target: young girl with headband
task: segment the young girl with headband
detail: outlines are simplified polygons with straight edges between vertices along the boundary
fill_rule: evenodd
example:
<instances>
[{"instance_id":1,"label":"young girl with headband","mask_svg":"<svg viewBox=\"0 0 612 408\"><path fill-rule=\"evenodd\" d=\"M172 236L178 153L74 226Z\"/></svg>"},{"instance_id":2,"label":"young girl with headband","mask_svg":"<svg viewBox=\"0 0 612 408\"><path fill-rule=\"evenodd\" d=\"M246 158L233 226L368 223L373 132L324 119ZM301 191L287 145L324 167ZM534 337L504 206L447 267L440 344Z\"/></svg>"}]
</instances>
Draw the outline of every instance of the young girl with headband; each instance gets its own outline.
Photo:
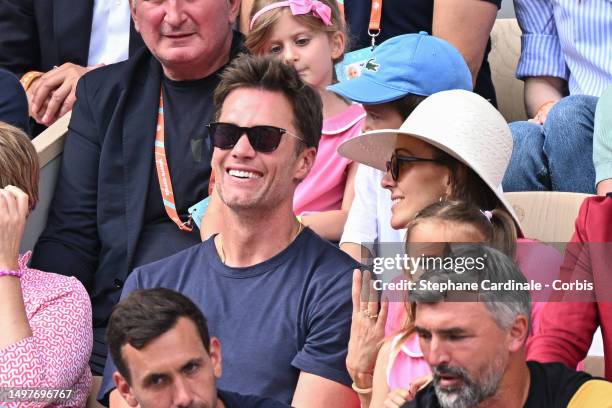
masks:
<instances>
[{"instance_id":1,"label":"young girl with headband","mask_svg":"<svg viewBox=\"0 0 612 408\"><path fill-rule=\"evenodd\" d=\"M339 241L353 197L353 181L357 164L337 154L337 146L360 133L366 115L361 105L351 103L325 88L334 82L334 64L342 60L346 43L345 25L335 0L292 0L286 1L256 0L251 13L250 30L245 43L251 53L275 55L294 67L304 81L318 90L323 102L324 123L315 163L309 175L296 189L294 201L294 212L303 224L310 227L321 236L332 241Z\"/></svg>"},{"instance_id":2,"label":"young girl with headband","mask_svg":"<svg viewBox=\"0 0 612 408\"><path fill-rule=\"evenodd\" d=\"M438 243L481 243L494 247L513 258L516 250L517 230L512 218L504 209L482 210L463 201L441 201L433 204L420 211L407 225L406 246L406 253L416 257L424 255L441 256ZM418 337L414 332L414 310L411 302L406 303L407 314L404 324L400 332L385 341L378 355L374 372L371 407L382 406L386 398L389 407L393 403L401 406L403 402L414 397L415 387L411 387L412 383L420 381L422 376L429 375L431 371L421 352Z\"/></svg>"}]
</instances>

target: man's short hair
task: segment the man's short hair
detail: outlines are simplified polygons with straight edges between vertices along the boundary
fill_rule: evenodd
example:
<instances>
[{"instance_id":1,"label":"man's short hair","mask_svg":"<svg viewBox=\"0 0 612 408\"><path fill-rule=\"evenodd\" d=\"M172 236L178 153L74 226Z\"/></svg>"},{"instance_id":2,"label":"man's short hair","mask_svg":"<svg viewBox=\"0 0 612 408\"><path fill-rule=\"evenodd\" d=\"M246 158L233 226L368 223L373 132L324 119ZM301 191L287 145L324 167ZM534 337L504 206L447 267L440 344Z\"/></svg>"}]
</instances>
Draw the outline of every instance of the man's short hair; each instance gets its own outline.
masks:
<instances>
[{"instance_id":1,"label":"man's short hair","mask_svg":"<svg viewBox=\"0 0 612 408\"><path fill-rule=\"evenodd\" d=\"M322 129L323 120L321 99L317 91L303 82L293 67L283 63L279 59L268 56L258 56L242 55L234 60L221 76L221 80L214 94L214 99L216 111L215 118L219 118L224 100L234 90L242 88L251 88L282 93L292 105L294 126L308 147L318 147Z\"/></svg>"},{"instance_id":2,"label":"man's short hair","mask_svg":"<svg viewBox=\"0 0 612 408\"><path fill-rule=\"evenodd\" d=\"M187 297L175 291L163 288L137 290L133 292L114 307L110 317L107 332L107 341L111 355L120 374L129 382L131 382L129 369L122 357L121 349L126 343L139 350L149 343L174 327L180 317L185 317L191 320L196 326L203 344L208 353L210 345L210 338L205 317L197 306Z\"/></svg>"},{"instance_id":3,"label":"man's short hair","mask_svg":"<svg viewBox=\"0 0 612 408\"><path fill-rule=\"evenodd\" d=\"M531 299L529 290L524 289L528 282L513 260L498 250L484 245L472 244L449 244L449 250L443 257L443 265L454 265L450 267L437 268L426 271L415 285L415 290L411 290L409 296L411 301L419 303L437 303L443 301L478 301L483 303L498 326L503 329L507 329L511 326L518 315L525 315L530 321L531 311ZM464 283L468 284L478 283L478 293L460 290L455 291L451 290L445 291L436 290L434 285L444 283L459 284ZM493 284L501 284L509 282L513 285L511 289L497 290L483 290L482 281L489 280ZM474 260L474 267L466 268L468 258ZM485 288L491 288L491 284L487 284Z\"/></svg>"}]
</instances>

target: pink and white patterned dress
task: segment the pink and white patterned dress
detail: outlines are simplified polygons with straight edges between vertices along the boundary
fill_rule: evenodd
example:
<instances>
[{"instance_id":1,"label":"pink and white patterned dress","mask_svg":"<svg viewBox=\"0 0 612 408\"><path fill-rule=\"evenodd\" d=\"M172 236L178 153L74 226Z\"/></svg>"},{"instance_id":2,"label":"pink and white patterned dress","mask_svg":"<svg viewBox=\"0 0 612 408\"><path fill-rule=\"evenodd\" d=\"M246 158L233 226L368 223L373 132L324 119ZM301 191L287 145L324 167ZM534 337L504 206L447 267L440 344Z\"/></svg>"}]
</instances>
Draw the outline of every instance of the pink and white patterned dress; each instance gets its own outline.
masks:
<instances>
[{"instance_id":1,"label":"pink and white patterned dress","mask_svg":"<svg viewBox=\"0 0 612 408\"><path fill-rule=\"evenodd\" d=\"M29 402L0 402L1 407L38 407L47 406L80 407L85 406L92 383L92 376L88 363L92 348L92 319L91 304L86 290L76 278L63 276L28 268L27 263L30 256L29 252L19 258L19 266L24 273L20 280L27 317L32 331L32 335L0 350L0 388L8 387L58 389L72 389L69 398L52 402L47 401Z\"/></svg>"}]
</instances>

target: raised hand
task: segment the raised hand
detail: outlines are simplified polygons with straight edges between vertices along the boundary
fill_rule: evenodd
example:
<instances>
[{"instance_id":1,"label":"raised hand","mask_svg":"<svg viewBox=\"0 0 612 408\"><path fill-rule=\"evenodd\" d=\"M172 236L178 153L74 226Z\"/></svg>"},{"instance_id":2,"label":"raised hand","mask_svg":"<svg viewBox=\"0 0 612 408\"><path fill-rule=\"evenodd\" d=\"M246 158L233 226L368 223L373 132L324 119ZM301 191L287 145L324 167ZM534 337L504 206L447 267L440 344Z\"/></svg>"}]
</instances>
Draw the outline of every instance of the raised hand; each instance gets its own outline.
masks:
<instances>
[{"instance_id":1,"label":"raised hand","mask_svg":"<svg viewBox=\"0 0 612 408\"><path fill-rule=\"evenodd\" d=\"M377 355L384 338L384 331L388 308L388 300L384 299L379 309L379 297L378 293L371 284L371 274L367 271L362 274L359 269L355 269L353 274L352 293L353 312L347 358L347 367L349 374L357 387L366 389L372 387L373 373Z\"/></svg>"},{"instance_id":2,"label":"raised hand","mask_svg":"<svg viewBox=\"0 0 612 408\"><path fill-rule=\"evenodd\" d=\"M0 189L0 269L17 270L18 266L19 248L25 226L29 208L28 203L28 196L17 187L8 185L4 188Z\"/></svg>"},{"instance_id":3,"label":"raised hand","mask_svg":"<svg viewBox=\"0 0 612 408\"><path fill-rule=\"evenodd\" d=\"M39 123L49 126L66 113L71 110L76 100L75 92L78 81L84 73L104 65L104 63L89 67L85 67L70 63L66 63L49 71L33 82L27 92L30 108L30 115Z\"/></svg>"}]
</instances>

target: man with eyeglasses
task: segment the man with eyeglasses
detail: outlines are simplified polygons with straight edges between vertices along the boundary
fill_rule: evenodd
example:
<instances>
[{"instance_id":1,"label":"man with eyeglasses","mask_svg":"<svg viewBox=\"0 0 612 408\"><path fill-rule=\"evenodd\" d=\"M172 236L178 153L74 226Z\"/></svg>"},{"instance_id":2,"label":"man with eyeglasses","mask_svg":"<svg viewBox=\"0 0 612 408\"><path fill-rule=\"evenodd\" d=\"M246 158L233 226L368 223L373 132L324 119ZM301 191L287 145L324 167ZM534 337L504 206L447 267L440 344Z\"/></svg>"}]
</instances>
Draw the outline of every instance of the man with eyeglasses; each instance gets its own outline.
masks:
<instances>
[{"instance_id":1,"label":"man with eyeglasses","mask_svg":"<svg viewBox=\"0 0 612 408\"><path fill-rule=\"evenodd\" d=\"M293 196L297 186L308 174L314 162L322 125L321 101L316 91L302 82L295 70L272 58L243 56L227 68L215 93L216 120L208 126L214 150L212 164L216 177L215 188L220 198L223 223L220 233L198 245L165 259L135 270L126 281L122 297L139 288L164 287L180 291L194 301L209 318L210 333L221 340L224 350L224 374L217 384L223 389L274 398L297 407L358 407L358 401L350 386L351 382L345 367L345 363L351 316L351 281L356 262L297 221L292 210ZM108 361L102 391L107 392L112 388L111 377L116 368Z\"/></svg>"}]
</instances>

